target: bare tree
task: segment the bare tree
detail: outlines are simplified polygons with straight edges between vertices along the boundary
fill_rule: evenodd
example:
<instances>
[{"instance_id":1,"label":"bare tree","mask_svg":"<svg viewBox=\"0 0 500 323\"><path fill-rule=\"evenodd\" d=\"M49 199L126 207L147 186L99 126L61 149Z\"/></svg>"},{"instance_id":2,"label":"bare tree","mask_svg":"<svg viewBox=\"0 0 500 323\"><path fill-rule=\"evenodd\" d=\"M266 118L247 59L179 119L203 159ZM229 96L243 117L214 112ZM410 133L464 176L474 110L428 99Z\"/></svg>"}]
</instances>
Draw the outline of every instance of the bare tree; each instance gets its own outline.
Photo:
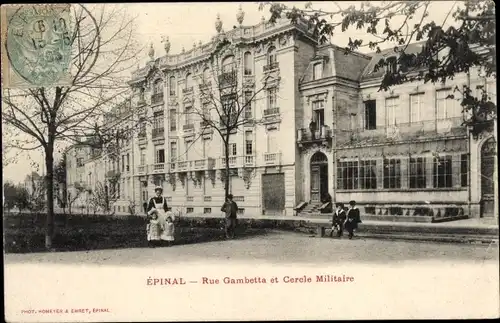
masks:
<instances>
[{"instance_id":1,"label":"bare tree","mask_svg":"<svg viewBox=\"0 0 500 323\"><path fill-rule=\"evenodd\" d=\"M210 68L202 74L199 86L202 105L197 107L193 106L182 112L185 117L199 120L201 129L200 134L186 150L190 149L197 139L201 138L205 131L212 130L222 139L224 156L224 169L223 174L225 195L226 199L229 193L230 167L230 136L242 130L245 125L257 125L262 123L263 119L255 119L255 103L262 91L266 90L269 78L264 78L260 80L255 80L254 76L250 77L251 81L246 84L241 82L237 70L241 68L235 62L233 54L226 52L217 52L211 56ZM229 41L223 40L218 46L229 46Z\"/></svg>"},{"instance_id":2,"label":"bare tree","mask_svg":"<svg viewBox=\"0 0 500 323\"><path fill-rule=\"evenodd\" d=\"M141 50L134 38L135 30L134 19L129 16L124 9L116 5L102 4L98 5L72 5L72 13L74 20L74 30L71 36L73 55L71 65L72 79L70 85L50 88L33 88L26 90L5 90L2 97L2 120L4 126L19 130L23 135L9 146L23 150L42 150L45 158L47 194L47 214L45 244L47 249L51 249L54 232L54 200L53 196L54 170L54 150L61 142L82 142L93 128L97 119L108 107L120 102L128 91L126 81L129 76L126 71L136 65L138 54Z\"/></svg>"},{"instance_id":3,"label":"bare tree","mask_svg":"<svg viewBox=\"0 0 500 323\"><path fill-rule=\"evenodd\" d=\"M94 214L98 210L104 211L105 213L109 213L113 214L111 206L118 200L118 194L116 190L109 191L108 187L100 182L97 182L94 189L92 190L89 201L90 205L94 208Z\"/></svg>"}]
</instances>

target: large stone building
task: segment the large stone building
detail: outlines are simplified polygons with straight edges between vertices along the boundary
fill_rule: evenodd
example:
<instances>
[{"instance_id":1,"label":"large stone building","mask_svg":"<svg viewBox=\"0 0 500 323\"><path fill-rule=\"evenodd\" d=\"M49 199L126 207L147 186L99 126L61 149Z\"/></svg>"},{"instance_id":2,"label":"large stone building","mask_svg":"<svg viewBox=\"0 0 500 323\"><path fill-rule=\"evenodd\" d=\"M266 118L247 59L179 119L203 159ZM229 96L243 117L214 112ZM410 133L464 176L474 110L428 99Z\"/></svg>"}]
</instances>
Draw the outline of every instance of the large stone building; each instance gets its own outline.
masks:
<instances>
[{"instance_id":1,"label":"large stone building","mask_svg":"<svg viewBox=\"0 0 500 323\"><path fill-rule=\"evenodd\" d=\"M467 214L474 216L496 216L497 185L495 181L497 170L495 128L475 139L462 124L462 110L458 101L448 98L454 87L466 84L468 75L459 75L447 84L410 83L392 87L390 91L378 91L384 70L374 72L374 66L381 58L395 55L392 50L370 55L355 53L345 55L342 48L331 44L318 46L306 24L282 20L272 25L264 21L254 26L244 26L239 12L239 26L225 32L220 19L216 20L216 34L208 44L194 44L192 49L171 55L168 39L164 40L165 54L155 58L155 51L151 45L148 64L134 72L129 83L132 90L130 112L117 127L128 129L138 122L138 130L124 145L116 162L94 162L94 167L104 167L104 175L113 170L120 172L120 198L115 204L117 212L126 212L130 200L139 206L152 195L155 186L161 185L171 207L185 212L218 213L224 198L224 150L219 132L205 127L201 119L189 112L210 103L204 94L208 89L216 94L221 90L221 76L230 72L236 74L237 101L251 100L241 117L251 120L229 136L230 189L243 214L292 214L318 210L329 194L334 201L357 200L366 215L428 215L441 216ZM487 80L476 69L469 74L471 87L483 84L496 103L496 80ZM409 50L418 50L420 44L413 44Z\"/></svg>"}]
</instances>

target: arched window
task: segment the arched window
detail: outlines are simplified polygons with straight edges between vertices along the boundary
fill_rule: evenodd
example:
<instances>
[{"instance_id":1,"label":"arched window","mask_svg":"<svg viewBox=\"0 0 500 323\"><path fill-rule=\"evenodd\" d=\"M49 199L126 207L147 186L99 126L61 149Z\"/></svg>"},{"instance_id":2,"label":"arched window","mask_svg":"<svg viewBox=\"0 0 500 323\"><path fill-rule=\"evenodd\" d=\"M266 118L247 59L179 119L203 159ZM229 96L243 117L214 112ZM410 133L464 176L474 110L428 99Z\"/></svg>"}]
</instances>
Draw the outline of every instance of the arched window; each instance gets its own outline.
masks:
<instances>
[{"instance_id":1,"label":"arched window","mask_svg":"<svg viewBox=\"0 0 500 323\"><path fill-rule=\"evenodd\" d=\"M244 55L244 75L253 75L253 65L252 56L250 52L246 52Z\"/></svg>"},{"instance_id":2,"label":"arched window","mask_svg":"<svg viewBox=\"0 0 500 323\"><path fill-rule=\"evenodd\" d=\"M170 95L176 95L177 90L176 81L174 76L171 76L169 81Z\"/></svg>"},{"instance_id":3,"label":"arched window","mask_svg":"<svg viewBox=\"0 0 500 323\"><path fill-rule=\"evenodd\" d=\"M222 62L222 67L223 73L231 72L235 70L234 56L230 55L232 56L227 56Z\"/></svg>"},{"instance_id":4,"label":"arched window","mask_svg":"<svg viewBox=\"0 0 500 323\"><path fill-rule=\"evenodd\" d=\"M268 50L268 65L274 65L277 61L276 52L276 48L274 46L270 46Z\"/></svg>"},{"instance_id":5,"label":"arched window","mask_svg":"<svg viewBox=\"0 0 500 323\"><path fill-rule=\"evenodd\" d=\"M158 94L163 92L163 88L162 81L161 79L157 79L154 83L153 90L153 94Z\"/></svg>"},{"instance_id":6,"label":"arched window","mask_svg":"<svg viewBox=\"0 0 500 323\"><path fill-rule=\"evenodd\" d=\"M190 74L189 72L186 76L186 89L192 88L193 86L193 80L191 72Z\"/></svg>"},{"instance_id":7,"label":"arched window","mask_svg":"<svg viewBox=\"0 0 500 323\"><path fill-rule=\"evenodd\" d=\"M203 82L206 84L210 82L210 71L208 67L204 69L203 74Z\"/></svg>"}]
</instances>

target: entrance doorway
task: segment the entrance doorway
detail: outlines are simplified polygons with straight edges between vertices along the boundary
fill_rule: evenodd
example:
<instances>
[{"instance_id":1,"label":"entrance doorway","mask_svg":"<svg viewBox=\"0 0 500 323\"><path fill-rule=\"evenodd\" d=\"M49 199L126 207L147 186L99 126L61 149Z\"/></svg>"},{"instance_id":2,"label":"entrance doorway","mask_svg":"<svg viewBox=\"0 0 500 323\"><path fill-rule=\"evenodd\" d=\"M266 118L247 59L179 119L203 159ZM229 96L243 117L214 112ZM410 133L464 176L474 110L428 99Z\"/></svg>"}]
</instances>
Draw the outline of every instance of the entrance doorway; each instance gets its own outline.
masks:
<instances>
[{"instance_id":1,"label":"entrance doorway","mask_svg":"<svg viewBox=\"0 0 500 323\"><path fill-rule=\"evenodd\" d=\"M316 152L311 158L310 167L311 181L310 194L311 198L311 202L321 202L321 200L327 196L328 192L328 161L327 157L324 153L320 152Z\"/></svg>"},{"instance_id":2,"label":"entrance doorway","mask_svg":"<svg viewBox=\"0 0 500 323\"><path fill-rule=\"evenodd\" d=\"M495 201L494 197L495 183L496 178L494 176L495 159L496 155L496 143L494 138L489 138L483 145L481 149L481 171L480 175L481 181L481 203L480 205L481 209L480 211L481 217L495 217Z\"/></svg>"}]
</instances>

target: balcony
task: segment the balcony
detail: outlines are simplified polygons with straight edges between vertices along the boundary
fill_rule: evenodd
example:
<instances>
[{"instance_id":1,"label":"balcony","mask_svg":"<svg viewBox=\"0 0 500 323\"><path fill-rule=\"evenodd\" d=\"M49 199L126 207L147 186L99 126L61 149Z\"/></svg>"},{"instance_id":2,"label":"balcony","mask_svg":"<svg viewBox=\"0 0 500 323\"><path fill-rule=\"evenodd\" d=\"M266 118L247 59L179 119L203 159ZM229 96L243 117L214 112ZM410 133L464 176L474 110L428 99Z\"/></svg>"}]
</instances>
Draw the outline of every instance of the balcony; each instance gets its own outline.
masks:
<instances>
[{"instance_id":1,"label":"balcony","mask_svg":"<svg viewBox=\"0 0 500 323\"><path fill-rule=\"evenodd\" d=\"M210 90L211 86L211 82L209 81L201 84L199 84L199 88L200 92L205 92L209 90Z\"/></svg>"},{"instance_id":2,"label":"balcony","mask_svg":"<svg viewBox=\"0 0 500 323\"><path fill-rule=\"evenodd\" d=\"M245 155L247 156L243 156L243 163L244 167L254 167L255 165L255 157L252 155Z\"/></svg>"},{"instance_id":3,"label":"balcony","mask_svg":"<svg viewBox=\"0 0 500 323\"><path fill-rule=\"evenodd\" d=\"M264 164L267 166L272 166L281 165L281 152L276 152L272 153L265 153L263 154Z\"/></svg>"},{"instance_id":4,"label":"balcony","mask_svg":"<svg viewBox=\"0 0 500 323\"><path fill-rule=\"evenodd\" d=\"M163 101L164 97L162 92L160 93L158 93L152 94L151 99L151 104L156 104L163 103Z\"/></svg>"},{"instance_id":5,"label":"balcony","mask_svg":"<svg viewBox=\"0 0 500 323\"><path fill-rule=\"evenodd\" d=\"M164 138L164 129L163 127L161 128L153 128L152 131L152 137L153 139Z\"/></svg>"},{"instance_id":6,"label":"balcony","mask_svg":"<svg viewBox=\"0 0 500 323\"><path fill-rule=\"evenodd\" d=\"M219 83L219 87L228 87L233 86L237 84L237 76L236 71L229 71L231 72L226 72L219 75L218 78Z\"/></svg>"},{"instance_id":7,"label":"balcony","mask_svg":"<svg viewBox=\"0 0 500 323\"><path fill-rule=\"evenodd\" d=\"M215 166L215 159L211 158L207 158L205 159L195 160L194 163L194 170L212 170Z\"/></svg>"},{"instance_id":8,"label":"balcony","mask_svg":"<svg viewBox=\"0 0 500 323\"><path fill-rule=\"evenodd\" d=\"M183 89L182 90L184 96L188 95L192 95L193 93L193 87L191 86L192 87L187 87Z\"/></svg>"},{"instance_id":9,"label":"balcony","mask_svg":"<svg viewBox=\"0 0 500 323\"><path fill-rule=\"evenodd\" d=\"M264 109L263 114L265 118L275 116L280 114L280 111L279 107L274 107L272 108Z\"/></svg>"},{"instance_id":10,"label":"balcony","mask_svg":"<svg viewBox=\"0 0 500 323\"><path fill-rule=\"evenodd\" d=\"M241 165L238 165L239 158L236 156L229 156L228 163L230 168L236 168ZM220 161L221 168L225 168L226 166L226 158L221 156Z\"/></svg>"},{"instance_id":11,"label":"balcony","mask_svg":"<svg viewBox=\"0 0 500 323\"><path fill-rule=\"evenodd\" d=\"M212 200L212 196L204 196L204 202L211 202Z\"/></svg>"},{"instance_id":12,"label":"balcony","mask_svg":"<svg viewBox=\"0 0 500 323\"><path fill-rule=\"evenodd\" d=\"M278 62L273 62L275 63L268 64L263 67L263 72L265 73L275 70L279 69L279 65Z\"/></svg>"},{"instance_id":13,"label":"balcony","mask_svg":"<svg viewBox=\"0 0 500 323\"><path fill-rule=\"evenodd\" d=\"M195 127L194 123L191 123L183 125L183 132L186 133L190 133L194 132L195 128Z\"/></svg>"},{"instance_id":14,"label":"balcony","mask_svg":"<svg viewBox=\"0 0 500 323\"><path fill-rule=\"evenodd\" d=\"M256 161L255 156L251 155L248 155L244 156L230 156L229 159L229 167L232 168L253 167L255 167ZM226 166L226 162L225 157L221 157L219 160L220 160L220 168L225 168Z\"/></svg>"},{"instance_id":15,"label":"balcony","mask_svg":"<svg viewBox=\"0 0 500 323\"><path fill-rule=\"evenodd\" d=\"M176 165L177 167L177 162L172 161L172 162L169 163L170 167L170 171L173 172L175 172L177 168Z\"/></svg>"},{"instance_id":16,"label":"balcony","mask_svg":"<svg viewBox=\"0 0 500 323\"><path fill-rule=\"evenodd\" d=\"M152 166L153 173L165 173L165 163L157 163L152 165L153 167Z\"/></svg>"},{"instance_id":17,"label":"balcony","mask_svg":"<svg viewBox=\"0 0 500 323\"><path fill-rule=\"evenodd\" d=\"M140 175L145 175L147 172L147 165L139 165L137 168L137 174Z\"/></svg>"},{"instance_id":18,"label":"balcony","mask_svg":"<svg viewBox=\"0 0 500 323\"><path fill-rule=\"evenodd\" d=\"M339 130L339 135L337 138L337 145L342 146L370 144L375 144L398 141L408 141L421 140L431 138L465 137L467 134L466 126L463 126L463 117L458 117L446 119L422 121L407 123L403 123L387 126L379 126L375 129L370 129L358 128L351 130Z\"/></svg>"},{"instance_id":19,"label":"balcony","mask_svg":"<svg viewBox=\"0 0 500 323\"><path fill-rule=\"evenodd\" d=\"M181 161L177 163L178 165L176 166L178 166L177 170L180 172L190 171L189 170L190 166L189 168L190 163L187 161Z\"/></svg>"},{"instance_id":20,"label":"balcony","mask_svg":"<svg viewBox=\"0 0 500 323\"><path fill-rule=\"evenodd\" d=\"M194 201L194 197L192 196L187 196L186 199L187 202L193 202Z\"/></svg>"},{"instance_id":21,"label":"balcony","mask_svg":"<svg viewBox=\"0 0 500 323\"><path fill-rule=\"evenodd\" d=\"M326 145L330 145L332 137L332 133L331 129L327 126L321 126L319 130L314 131L314 133L311 133L310 129L304 128L298 129L297 134L297 142L301 148L304 144L311 144L320 142Z\"/></svg>"}]
</instances>

